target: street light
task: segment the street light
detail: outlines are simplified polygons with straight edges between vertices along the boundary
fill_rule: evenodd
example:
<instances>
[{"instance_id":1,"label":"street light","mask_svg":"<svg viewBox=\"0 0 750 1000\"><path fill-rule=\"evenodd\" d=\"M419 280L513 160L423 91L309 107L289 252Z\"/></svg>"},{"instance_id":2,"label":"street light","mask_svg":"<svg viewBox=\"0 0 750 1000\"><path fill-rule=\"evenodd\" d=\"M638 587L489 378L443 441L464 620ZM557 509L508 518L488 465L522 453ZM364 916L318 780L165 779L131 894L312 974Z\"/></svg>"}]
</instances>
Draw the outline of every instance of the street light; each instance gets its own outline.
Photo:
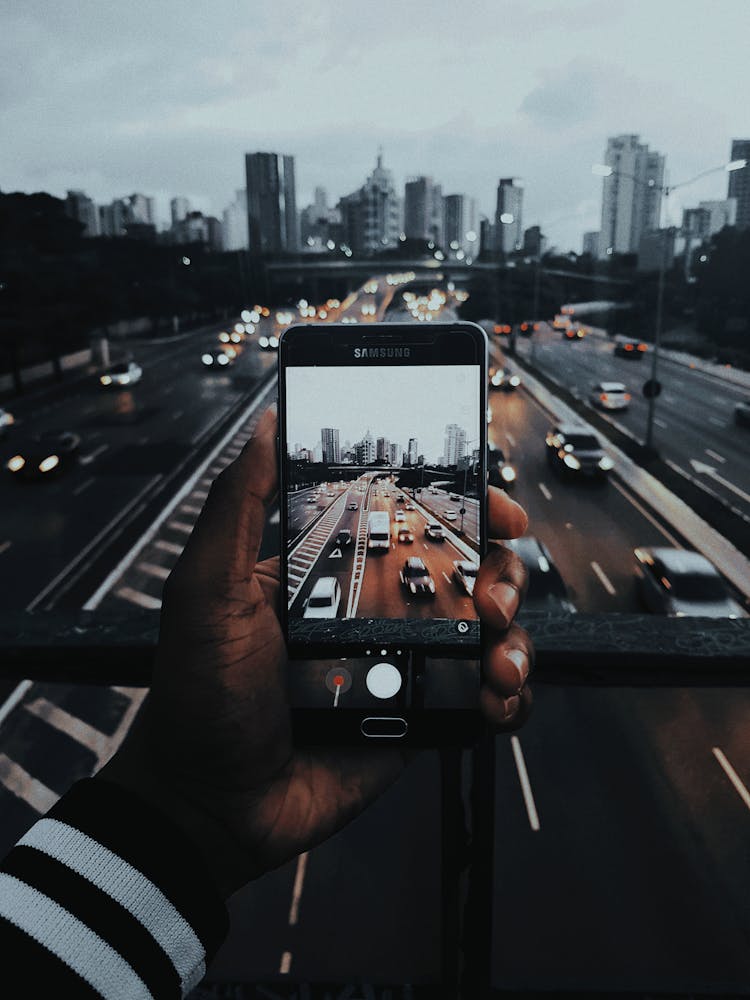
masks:
<instances>
[{"instance_id":1,"label":"street light","mask_svg":"<svg viewBox=\"0 0 750 1000\"><path fill-rule=\"evenodd\" d=\"M659 272L654 340L650 378L651 392L648 398L649 402L645 446L650 451L653 447L653 429L655 418L656 396L654 391L657 378L660 342L662 330L667 241L663 240L659 262ZM646 182L632 174L617 170L607 164L592 164L592 174L606 178L614 175L627 178L648 189L658 190L667 199L674 190L690 185L700 179L720 171L732 172L743 168L748 164L746 159L737 159L705 170L686 180L672 185L658 185L652 178ZM667 233L673 228L668 226Z\"/></svg>"}]
</instances>

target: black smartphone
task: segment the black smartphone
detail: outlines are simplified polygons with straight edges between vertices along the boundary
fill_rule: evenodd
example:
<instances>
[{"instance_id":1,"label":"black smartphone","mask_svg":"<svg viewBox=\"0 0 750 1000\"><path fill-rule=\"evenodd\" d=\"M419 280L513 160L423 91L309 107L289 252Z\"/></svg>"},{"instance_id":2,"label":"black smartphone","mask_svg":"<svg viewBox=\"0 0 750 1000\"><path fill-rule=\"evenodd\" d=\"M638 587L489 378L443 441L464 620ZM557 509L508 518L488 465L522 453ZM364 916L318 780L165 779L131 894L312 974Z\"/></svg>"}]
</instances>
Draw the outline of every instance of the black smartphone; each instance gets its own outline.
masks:
<instances>
[{"instance_id":1,"label":"black smartphone","mask_svg":"<svg viewBox=\"0 0 750 1000\"><path fill-rule=\"evenodd\" d=\"M296 738L305 743L405 742L418 745L468 744L478 735L481 632L472 597L479 561L486 548L487 340L484 331L473 323L296 325L284 331L279 344L279 422L283 617L289 655L289 690Z\"/></svg>"}]
</instances>

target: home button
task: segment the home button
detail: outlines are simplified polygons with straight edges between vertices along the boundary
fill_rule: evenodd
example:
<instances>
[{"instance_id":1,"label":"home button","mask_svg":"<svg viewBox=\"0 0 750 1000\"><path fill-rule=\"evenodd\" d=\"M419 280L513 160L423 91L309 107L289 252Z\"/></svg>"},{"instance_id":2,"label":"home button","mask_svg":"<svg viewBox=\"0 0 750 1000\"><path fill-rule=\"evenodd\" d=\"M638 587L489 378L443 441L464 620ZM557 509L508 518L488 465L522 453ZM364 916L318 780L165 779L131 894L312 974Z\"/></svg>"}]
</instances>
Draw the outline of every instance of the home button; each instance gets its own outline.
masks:
<instances>
[{"instance_id":1,"label":"home button","mask_svg":"<svg viewBox=\"0 0 750 1000\"><path fill-rule=\"evenodd\" d=\"M397 717L368 717L363 720L361 724L361 730L364 736L371 738L387 738L395 739L404 737L408 729L408 725L405 719Z\"/></svg>"}]
</instances>

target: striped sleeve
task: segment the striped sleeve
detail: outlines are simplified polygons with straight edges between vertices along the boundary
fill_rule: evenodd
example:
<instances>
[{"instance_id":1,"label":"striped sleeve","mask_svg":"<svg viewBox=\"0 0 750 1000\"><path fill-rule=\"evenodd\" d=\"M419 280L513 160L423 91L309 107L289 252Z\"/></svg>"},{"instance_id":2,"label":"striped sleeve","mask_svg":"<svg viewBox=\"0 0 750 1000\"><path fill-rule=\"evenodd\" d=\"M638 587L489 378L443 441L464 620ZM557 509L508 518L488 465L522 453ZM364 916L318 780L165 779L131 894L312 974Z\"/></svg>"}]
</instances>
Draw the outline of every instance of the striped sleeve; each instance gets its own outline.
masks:
<instances>
[{"instance_id":1,"label":"striped sleeve","mask_svg":"<svg viewBox=\"0 0 750 1000\"><path fill-rule=\"evenodd\" d=\"M228 930L227 911L203 864L199 851L171 821L137 796L100 778L80 781L20 839L0 867L0 952L20 960L27 994L119 1000L182 998L199 982Z\"/></svg>"}]
</instances>

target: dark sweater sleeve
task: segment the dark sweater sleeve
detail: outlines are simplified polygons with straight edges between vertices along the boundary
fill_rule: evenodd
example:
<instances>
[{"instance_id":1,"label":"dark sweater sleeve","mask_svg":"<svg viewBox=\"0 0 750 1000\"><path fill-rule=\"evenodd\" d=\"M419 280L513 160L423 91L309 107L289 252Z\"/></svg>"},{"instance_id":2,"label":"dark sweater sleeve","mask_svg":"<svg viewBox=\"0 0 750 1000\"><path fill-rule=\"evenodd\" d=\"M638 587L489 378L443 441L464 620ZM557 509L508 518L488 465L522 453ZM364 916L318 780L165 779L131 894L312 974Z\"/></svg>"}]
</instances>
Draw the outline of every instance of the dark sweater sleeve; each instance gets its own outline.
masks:
<instances>
[{"instance_id":1,"label":"dark sweater sleeve","mask_svg":"<svg viewBox=\"0 0 750 1000\"><path fill-rule=\"evenodd\" d=\"M79 782L21 838L0 866L0 953L14 956L14 966L21 971L26 995L123 999L184 997L200 980L229 928L226 908L207 872L197 847L164 815L132 793L97 777Z\"/></svg>"}]
</instances>

